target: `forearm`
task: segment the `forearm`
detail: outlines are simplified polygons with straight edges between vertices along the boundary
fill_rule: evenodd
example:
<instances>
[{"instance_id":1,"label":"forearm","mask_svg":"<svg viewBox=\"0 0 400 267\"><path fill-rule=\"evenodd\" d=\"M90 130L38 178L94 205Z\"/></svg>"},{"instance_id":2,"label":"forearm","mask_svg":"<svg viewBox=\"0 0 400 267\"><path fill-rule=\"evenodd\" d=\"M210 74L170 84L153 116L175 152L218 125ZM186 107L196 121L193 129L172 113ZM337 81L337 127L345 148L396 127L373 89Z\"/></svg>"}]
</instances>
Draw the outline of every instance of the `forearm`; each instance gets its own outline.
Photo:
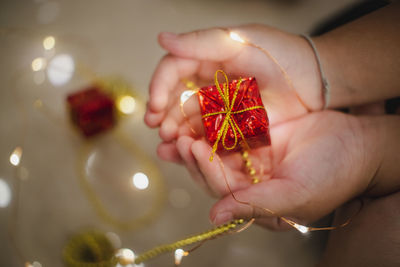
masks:
<instances>
[{"instance_id":1,"label":"forearm","mask_svg":"<svg viewBox=\"0 0 400 267\"><path fill-rule=\"evenodd\" d=\"M396 3L388 6L348 24L313 39L319 52L322 66L329 81L331 86L330 94L331 98L329 107L342 107L372 102L398 96L400 95L400 4Z\"/></svg>"},{"instance_id":2,"label":"forearm","mask_svg":"<svg viewBox=\"0 0 400 267\"><path fill-rule=\"evenodd\" d=\"M384 116L361 117L364 132L366 137L364 146L371 148L365 151L370 154L365 156L372 158L377 165L376 171L373 179L370 183L366 193L369 195L377 196L389 194L400 190L400 116L390 115Z\"/></svg>"}]
</instances>

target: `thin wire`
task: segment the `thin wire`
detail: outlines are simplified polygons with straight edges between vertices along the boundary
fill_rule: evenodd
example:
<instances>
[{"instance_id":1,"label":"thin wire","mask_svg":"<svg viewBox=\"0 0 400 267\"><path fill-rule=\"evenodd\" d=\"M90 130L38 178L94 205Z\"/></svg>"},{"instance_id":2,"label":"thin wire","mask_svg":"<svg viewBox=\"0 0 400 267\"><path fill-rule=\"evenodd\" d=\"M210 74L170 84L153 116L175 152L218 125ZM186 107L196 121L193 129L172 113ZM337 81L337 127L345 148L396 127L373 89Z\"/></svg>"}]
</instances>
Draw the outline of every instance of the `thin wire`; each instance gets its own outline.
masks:
<instances>
[{"instance_id":1,"label":"thin wire","mask_svg":"<svg viewBox=\"0 0 400 267\"><path fill-rule=\"evenodd\" d=\"M256 205L250 202L242 201L237 199L230 186L227 179L225 170L224 165L220 157L217 157L219 164L221 168L226 185L231 195L235 201L241 204L247 205L253 208L253 214L256 208L260 209L265 211L270 214L279 218L295 229L299 231L298 226L302 226L298 224L294 221L279 215L275 212L270 209ZM304 103L298 95L294 89L292 81L285 70L273 56L267 50L262 47L250 42L246 40L244 44L257 48L270 58L273 62L279 68L285 79L288 84L295 93L298 99L307 110L307 111L311 111ZM333 230L339 228L344 227L349 224L353 216L348 219L349 220L342 224L338 226L326 227L309 227L305 226L303 227L307 227L307 231L312 231ZM184 118L185 122L189 124L190 128L193 129L190 123L189 119L184 111L183 107L184 103L180 102L181 111ZM223 28L221 29L229 33L229 29ZM253 179L253 182L258 181ZM187 83L189 81L183 80Z\"/></svg>"},{"instance_id":2,"label":"thin wire","mask_svg":"<svg viewBox=\"0 0 400 267\"><path fill-rule=\"evenodd\" d=\"M253 223L253 221L248 222L244 225L243 230L235 230L238 226L244 223L244 219L238 219L212 229L207 231L200 234L194 235L184 239L168 244L158 246L145 252L141 254L136 257L134 263L137 264L147 261L161 254L173 251L179 248L200 242L202 242L190 250L189 249L189 253L198 248L207 241L214 239L226 234L238 233L248 228L249 224Z\"/></svg>"},{"instance_id":3,"label":"thin wire","mask_svg":"<svg viewBox=\"0 0 400 267\"><path fill-rule=\"evenodd\" d=\"M118 131L115 134L116 140L133 155L140 155L139 157L143 162L144 168L150 172L151 183L155 185L156 191L154 194L155 198L151 207L145 214L137 218L130 219L125 221L117 218L110 213L101 201L97 194L88 182L88 178L85 171L85 163L87 162L89 153L92 147L92 143L88 142L82 146L79 152L79 156L77 158L77 163L78 177L81 187L89 201L99 217L105 222L121 230L128 231L136 230L145 226L152 221L161 211L166 197L165 194L165 187L156 166L150 162L142 151L134 144L127 139L122 132Z\"/></svg>"},{"instance_id":4,"label":"thin wire","mask_svg":"<svg viewBox=\"0 0 400 267\"><path fill-rule=\"evenodd\" d=\"M85 166L94 143L90 141L85 142L78 151L78 154L76 164L78 180L84 193L99 217L105 222L113 226L118 229L125 231L132 231L145 226L155 218L161 211L166 198L165 186L157 167L143 151L134 143L130 139L118 126L113 132L115 140L133 156L138 154L145 169L152 173L150 174L152 184L156 185L155 199L150 210L140 217L124 221L117 218L110 213L104 205L95 191L88 182L88 178L85 171ZM54 122L58 121L50 113L46 105L41 102L40 108L39 110L47 117ZM68 123L68 134L76 138L76 132Z\"/></svg>"},{"instance_id":5,"label":"thin wire","mask_svg":"<svg viewBox=\"0 0 400 267\"><path fill-rule=\"evenodd\" d=\"M304 102L298 94L294 87L292 79L290 77L287 72L275 57L267 50L259 45L256 44L246 39L243 39L243 43L241 44L247 45L251 47L253 47L257 49L267 56L279 69L288 85L289 85L290 89L295 93L296 97L303 107L305 108L307 112L311 112L312 111ZM232 32L229 28L220 27L218 28L222 30L229 34Z\"/></svg>"}]
</instances>

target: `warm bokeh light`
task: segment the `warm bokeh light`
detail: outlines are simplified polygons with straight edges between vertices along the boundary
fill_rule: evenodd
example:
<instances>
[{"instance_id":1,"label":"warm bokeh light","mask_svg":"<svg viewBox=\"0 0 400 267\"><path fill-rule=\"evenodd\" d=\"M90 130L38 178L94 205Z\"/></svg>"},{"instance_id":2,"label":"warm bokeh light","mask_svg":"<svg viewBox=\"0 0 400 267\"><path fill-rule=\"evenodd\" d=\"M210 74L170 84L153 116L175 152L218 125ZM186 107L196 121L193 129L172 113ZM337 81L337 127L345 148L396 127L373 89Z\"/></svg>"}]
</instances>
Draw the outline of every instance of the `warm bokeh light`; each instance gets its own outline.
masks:
<instances>
[{"instance_id":1,"label":"warm bokeh light","mask_svg":"<svg viewBox=\"0 0 400 267\"><path fill-rule=\"evenodd\" d=\"M17 146L11 154L9 159L11 164L15 166L17 166L21 163L20 162L22 156L22 152L23 152L21 147Z\"/></svg>"},{"instance_id":2,"label":"warm bokeh light","mask_svg":"<svg viewBox=\"0 0 400 267\"><path fill-rule=\"evenodd\" d=\"M41 57L37 57L39 58L36 58L32 61L31 66L33 71L39 71L45 68L46 66L46 59Z\"/></svg>"},{"instance_id":3,"label":"warm bokeh light","mask_svg":"<svg viewBox=\"0 0 400 267\"><path fill-rule=\"evenodd\" d=\"M75 69L75 64L73 59L70 55L66 54L61 54L56 56L51 60L47 69L47 72L48 78L51 83L52 84L56 86L61 86L67 83L71 79Z\"/></svg>"},{"instance_id":4,"label":"warm bokeh light","mask_svg":"<svg viewBox=\"0 0 400 267\"><path fill-rule=\"evenodd\" d=\"M52 36L47 36L43 41L43 46L46 50L50 50L54 48L55 44L55 38Z\"/></svg>"},{"instance_id":5,"label":"warm bokeh light","mask_svg":"<svg viewBox=\"0 0 400 267\"><path fill-rule=\"evenodd\" d=\"M235 41L242 43L245 43L245 40L238 34L234 32L230 32L230 38Z\"/></svg>"},{"instance_id":6,"label":"warm bokeh light","mask_svg":"<svg viewBox=\"0 0 400 267\"><path fill-rule=\"evenodd\" d=\"M148 176L143 173L139 172L135 174L134 174L132 178L133 184L137 189L142 190L147 189L149 185L149 181Z\"/></svg>"},{"instance_id":7,"label":"warm bokeh light","mask_svg":"<svg viewBox=\"0 0 400 267\"><path fill-rule=\"evenodd\" d=\"M11 191L9 185L2 179L0 179L0 208L3 208L8 206L10 202L11 198Z\"/></svg>"},{"instance_id":8,"label":"warm bokeh light","mask_svg":"<svg viewBox=\"0 0 400 267\"><path fill-rule=\"evenodd\" d=\"M135 99L132 96L128 95L124 95L126 96L122 96L117 102L117 107L121 112L125 114L129 114L133 113L135 109L136 103Z\"/></svg>"}]
</instances>

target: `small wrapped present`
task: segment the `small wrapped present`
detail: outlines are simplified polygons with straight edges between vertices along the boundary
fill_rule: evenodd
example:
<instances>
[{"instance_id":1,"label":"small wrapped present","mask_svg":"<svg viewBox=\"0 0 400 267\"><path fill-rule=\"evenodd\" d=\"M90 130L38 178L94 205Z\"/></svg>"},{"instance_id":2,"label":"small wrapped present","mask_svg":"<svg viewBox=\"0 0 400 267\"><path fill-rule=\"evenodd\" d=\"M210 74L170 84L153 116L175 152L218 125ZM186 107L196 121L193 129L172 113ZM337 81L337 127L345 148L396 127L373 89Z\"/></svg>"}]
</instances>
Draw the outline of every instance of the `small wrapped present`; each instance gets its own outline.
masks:
<instances>
[{"instance_id":1,"label":"small wrapped present","mask_svg":"<svg viewBox=\"0 0 400 267\"><path fill-rule=\"evenodd\" d=\"M67 101L72 121L87 138L97 134L105 131L113 127L116 122L114 106L114 100L96 86L93 86L83 90L72 94L67 97Z\"/></svg>"},{"instance_id":2,"label":"small wrapped present","mask_svg":"<svg viewBox=\"0 0 400 267\"><path fill-rule=\"evenodd\" d=\"M225 73L221 71L217 71L215 75L215 85L203 87L199 90L198 95L202 117L206 135L209 142L213 147L213 152L229 150L234 151L239 151L257 147L270 145L269 123L266 111L263 105L256 80L254 77L240 79L229 82ZM218 72L223 74L225 78L225 83L218 83Z\"/></svg>"}]
</instances>

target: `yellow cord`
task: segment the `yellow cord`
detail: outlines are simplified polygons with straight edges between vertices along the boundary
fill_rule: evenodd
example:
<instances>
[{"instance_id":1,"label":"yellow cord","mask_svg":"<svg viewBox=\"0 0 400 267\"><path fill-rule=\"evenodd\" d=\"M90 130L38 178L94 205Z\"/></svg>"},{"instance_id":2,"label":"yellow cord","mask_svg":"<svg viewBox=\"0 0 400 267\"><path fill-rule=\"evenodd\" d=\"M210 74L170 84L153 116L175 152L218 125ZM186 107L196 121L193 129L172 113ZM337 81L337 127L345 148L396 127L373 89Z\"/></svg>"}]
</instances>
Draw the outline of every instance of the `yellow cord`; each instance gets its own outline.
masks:
<instances>
[{"instance_id":1,"label":"yellow cord","mask_svg":"<svg viewBox=\"0 0 400 267\"><path fill-rule=\"evenodd\" d=\"M249 147L246 141L243 133L238 125L231 115L245 112L256 109L264 109L264 106L255 106L243 109L243 110L232 111L242 82L242 79L239 79L235 90L233 95L232 100L230 100L229 93L229 81L225 72L221 70L217 70L215 74L215 85L220 95L223 100L225 108L224 111L209 113L202 116L204 118L212 116L221 114L225 114L225 117L220 128L215 142L213 145L211 155L209 159L211 162L213 159L219 143L222 137L222 143L223 147L227 150L232 150L237 146L238 142L238 138L237 133L239 133L242 142L241 144L246 150ZM225 144L226 136L228 132L229 128L231 128L233 132L234 138L234 144L229 147ZM218 73L221 73L225 79L225 83L223 83L223 89L221 89L218 79Z\"/></svg>"},{"instance_id":2,"label":"yellow cord","mask_svg":"<svg viewBox=\"0 0 400 267\"><path fill-rule=\"evenodd\" d=\"M207 231L203 233L186 238L169 244L158 246L139 255L135 259L134 263L139 264L155 257L159 255L164 253L173 251L179 248L200 242L203 242L208 240L213 239L224 234L229 233L240 225L244 223L244 219L237 219L239 220L234 220L228 223Z\"/></svg>"},{"instance_id":3,"label":"yellow cord","mask_svg":"<svg viewBox=\"0 0 400 267\"><path fill-rule=\"evenodd\" d=\"M127 231L128 230L135 230L146 226L155 219L155 218L161 211L166 197L165 186L157 167L142 150L138 147L120 130L116 129L114 134L115 138L120 144L123 147L127 149L130 153L141 161L143 169L148 173L151 184L155 185L155 198L151 207L144 215L125 221L119 219L110 214L110 213L104 206L97 194L88 182L88 178L85 169L85 165L92 150L93 146L92 142L87 141L83 144L81 149L77 158L77 162L78 178L81 186L94 209L98 215L102 220L118 229Z\"/></svg>"}]
</instances>

